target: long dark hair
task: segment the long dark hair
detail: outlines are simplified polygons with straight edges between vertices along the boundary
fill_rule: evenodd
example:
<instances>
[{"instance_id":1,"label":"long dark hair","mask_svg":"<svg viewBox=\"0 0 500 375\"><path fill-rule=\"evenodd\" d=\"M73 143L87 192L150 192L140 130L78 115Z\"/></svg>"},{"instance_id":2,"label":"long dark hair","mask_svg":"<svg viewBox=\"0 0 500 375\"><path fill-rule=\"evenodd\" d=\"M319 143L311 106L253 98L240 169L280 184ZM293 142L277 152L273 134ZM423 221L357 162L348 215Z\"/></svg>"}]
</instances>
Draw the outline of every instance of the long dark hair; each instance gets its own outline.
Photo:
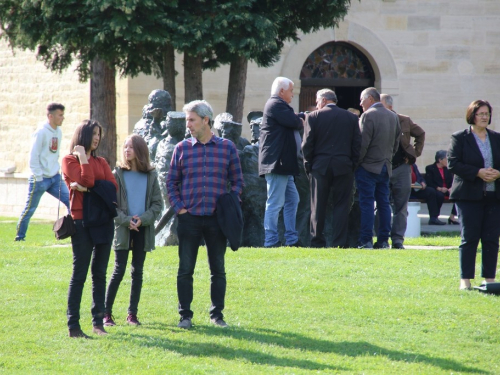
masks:
<instances>
[{"instance_id":1,"label":"long dark hair","mask_svg":"<svg viewBox=\"0 0 500 375\"><path fill-rule=\"evenodd\" d=\"M94 128L97 127L99 128L100 142L102 139L103 131L101 126L98 121L94 120L87 120L82 120L82 122L76 129L70 144L70 153L72 153L75 146L80 145L84 147L87 153L91 148ZM91 156L97 157L97 149L91 151Z\"/></svg>"},{"instance_id":2,"label":"long dark hair","mask_svg":"<svg viewBox=\"0 0 500 375\"><path fill-rule=\"evenodd\" d=\"M124 144L131 139L136 159L136 164L137 170L141 172L146 173L155 168L150 164L149 150L146 142L140 135L134 134L129 136L125 139ZM123 160L120 164L120 167L126 170L131 170L131 166L124 156L122 151Z\"/></svg>"}]
</instances>

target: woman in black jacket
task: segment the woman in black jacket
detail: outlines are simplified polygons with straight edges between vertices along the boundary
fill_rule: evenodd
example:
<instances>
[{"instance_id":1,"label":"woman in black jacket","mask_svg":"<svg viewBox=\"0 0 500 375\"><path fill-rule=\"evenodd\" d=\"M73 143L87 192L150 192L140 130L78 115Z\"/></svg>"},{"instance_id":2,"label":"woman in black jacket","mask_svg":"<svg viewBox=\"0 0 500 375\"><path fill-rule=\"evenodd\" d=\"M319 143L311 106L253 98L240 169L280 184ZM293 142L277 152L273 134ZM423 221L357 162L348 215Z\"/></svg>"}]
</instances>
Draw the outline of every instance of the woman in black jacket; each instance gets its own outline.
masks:
<instances>
[{"instance_id":1,"label":"woman in black jacket","mask_svg":"<svg viewBox=\"0 0 500 375\"><path fill-rule=\"evenodd\" d=\"M452 135L450 148L448 152L448 162L449 170L455 175L451 190L450 199L456 202L461 225L461 243L459 248L461 277L460 290L467 290L471 288L471 281L475 275L475 260L479 241L481 240L482 250L482 267L481 274L486 283L495 281L496 270L499 246L500 226L500 134L488 129L491 119L492 108L488 102L483 100L476 100L469 105L466 115L466 120L471 126L467 129L457 132Z\"/></svg>"}]
</instances>

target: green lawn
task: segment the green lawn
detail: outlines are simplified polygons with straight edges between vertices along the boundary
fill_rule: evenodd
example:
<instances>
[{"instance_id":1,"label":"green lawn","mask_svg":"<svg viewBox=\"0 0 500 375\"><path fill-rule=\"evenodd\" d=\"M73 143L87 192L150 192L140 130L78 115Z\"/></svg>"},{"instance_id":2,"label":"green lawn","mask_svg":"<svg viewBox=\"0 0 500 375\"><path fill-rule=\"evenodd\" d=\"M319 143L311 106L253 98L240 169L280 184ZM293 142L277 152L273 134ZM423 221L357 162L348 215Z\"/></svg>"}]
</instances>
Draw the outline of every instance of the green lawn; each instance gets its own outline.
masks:
<instances>
[{"instance_id":1,"label":"green lawn","mask_svg":"<svg viewBox=\"0 0 500 375\"><path fill-rule=\"evenodd\" d=\"M176 286L177 250L174 246L159 248L146 259L144 288L138 316L143 325L136 328L125 324L130 278L127 274L118 295L114 313L118 326L109 328L110 335L101 338L91 334L90 301L90 279L85 287L82 305L82 329L94 338L86 340L68 338L65 314L67 289L71 271L71 250L68 239L59 243L53 238L50 222L35 221L31 224L26 242L14 243L15 219L1 218L0 239L2 243L0 261L0 373L15 374L264 374L301 374L324 373L347 374L500 374L500 298L473 292L458 291L458 248L443 250L383 250L280 248L274 249L244 248L226 255L228 285L225 314L230 329L216 328L209 323L209 277L205 251L201 250L195 276L194 327L189 332L178 329ZM459 238L452 236L411 239L411 245L458 246Z\"/></svg>"}]
</instances>

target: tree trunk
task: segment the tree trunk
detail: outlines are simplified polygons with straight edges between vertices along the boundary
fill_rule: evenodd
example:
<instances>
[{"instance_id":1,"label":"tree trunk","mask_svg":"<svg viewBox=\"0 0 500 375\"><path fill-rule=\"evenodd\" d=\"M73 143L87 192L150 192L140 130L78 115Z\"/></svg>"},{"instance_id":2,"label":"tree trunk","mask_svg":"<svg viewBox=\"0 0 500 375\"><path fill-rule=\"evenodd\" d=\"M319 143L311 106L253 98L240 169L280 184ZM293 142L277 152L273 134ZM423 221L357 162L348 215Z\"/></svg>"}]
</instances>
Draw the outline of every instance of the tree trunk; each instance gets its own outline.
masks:
<instances>
[{"instance_id":1,"label":"tree trunk","mask_svg":"<svg viewBox=\"0 0 500 375\"><path fill-rule=\"evenodd\" d=\"M174 48L171 43L167 43L163 50L163 89L169 92L171 96L172 100L172 110L175 111L176 109L176 93L175 78L176 74L175 67L175 59Z\"/></svg>"},{"instance_id":2,"label":"tree trunk","mask_svg":"<svg viewBox=\"0 0 500 375\"><path fill-rule=\"evenodd\" d=\"M97 56L91 63L92 73L90 87L90 102L91 110L90 115L91 119L96 120L100 123L103 128L103 136L97 151L98 155L104 157L110 165L112 170L116 164L116 154L117 150L116 143L116 97L115 68L110 66Z\"/></svg>"},{"instance_id":3,"label":"tree trunk","mask_svg":"<svg viewBox=\"0 0 500 375\"><path fill-rule=\"evenodd\" d=\"M184 72L185 94L185 103L188 103L194 100L199 100L203 99L202 76L202 63L203 61L201 53L195 56L190 55L186 52L184 52Z\"/></svg>"},{"instance_id":4,"label":"tree trunk","mask_svg":"<svg viewBox=\"0 0 500 375\"><path fill-rule=\"evenodd\" d=\"M226 112L227 112L233 115L233 121L240 123L242 123L244 106L246 84L248 61L246 57L238 56L231 62L229 78Z\"/></svg>"}]
</instances>

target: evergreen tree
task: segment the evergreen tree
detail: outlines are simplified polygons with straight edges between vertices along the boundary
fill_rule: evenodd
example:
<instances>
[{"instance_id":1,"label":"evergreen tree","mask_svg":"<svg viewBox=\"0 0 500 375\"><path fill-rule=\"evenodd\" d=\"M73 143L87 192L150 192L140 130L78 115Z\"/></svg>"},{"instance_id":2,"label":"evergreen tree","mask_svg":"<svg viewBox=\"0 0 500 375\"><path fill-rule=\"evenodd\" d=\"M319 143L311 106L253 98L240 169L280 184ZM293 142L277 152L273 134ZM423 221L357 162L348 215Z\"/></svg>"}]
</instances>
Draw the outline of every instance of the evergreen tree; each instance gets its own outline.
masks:
<instances>
[{"instance_id":1,"label":"evergreen tree","mask_svg":"<svg viewBox=\"0 0 500 375\"><path fill-rule=\"evenodd\" d=\"M226 51L226 54L219 52L220 59L231 64L226 111L233 114L236 121L241 122L242 116L247 70L247 60L253 60L260 66L266 67L271 65L279 58L279 54L286 40L299 41L298 32L309 33L316 31L321 28L335 27L346 16L351 0L311 0L307 1L297 0L256 0L252 2L248 18L256 21L257 25L261 17L275 26L273 40L266 38L264 42L255 40L250 41L254 34L242 28L238 29ZM235 48L230 48L231 44Z\"/></svg>"},{"instance_id":2,"label":"evergreen tree","mask_svg":"<svg viewBox=\"0 0 500 375\"><path fill-rule=\"evenodd\" d=\"M36 51L37 57L44 62L47 67L54 71L62 71L71 65L73 61L77 61L77 69L81 82L91 78L91 112L92 118L100 121L107 133L100 150L114 167L116 159L116 115L115 74L135 76L140 73L151 74L156 66L158 58L159 45L164 45L168 39L166 14L177 5L177 0L22 0L3 0L0 4L0 26L2 30L1 37L6 38L12 47Z\"/></svg>"}]
</instances>

